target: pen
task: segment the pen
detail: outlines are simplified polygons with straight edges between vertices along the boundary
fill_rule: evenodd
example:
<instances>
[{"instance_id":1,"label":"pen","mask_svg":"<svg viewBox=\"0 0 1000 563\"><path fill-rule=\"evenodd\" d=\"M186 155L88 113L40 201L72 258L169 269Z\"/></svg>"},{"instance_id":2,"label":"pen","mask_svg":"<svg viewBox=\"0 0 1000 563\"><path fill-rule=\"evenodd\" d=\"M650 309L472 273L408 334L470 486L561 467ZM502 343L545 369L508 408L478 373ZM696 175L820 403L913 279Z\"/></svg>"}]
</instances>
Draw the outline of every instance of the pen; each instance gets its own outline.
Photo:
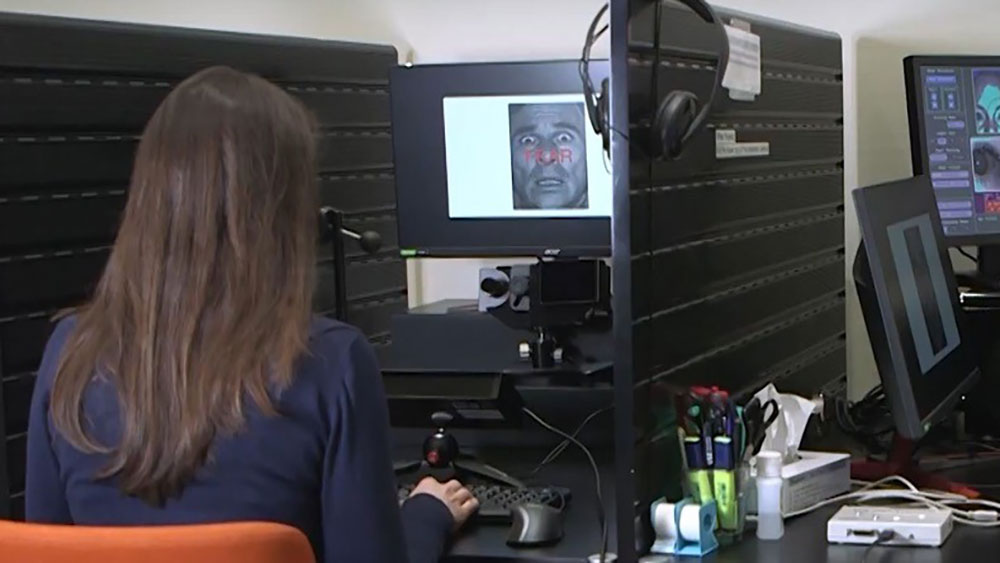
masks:
<instances>
[{"instance_id":1,"label":"pen","mask_svg":"<svg viewBox=\"0 0 1000 563\"><path fill-rule=\"evenodd\" d=\"M737 424L738 419L736 415L736 409L733 400L727 397L725 401L726 409L726 435L736 440Z\"/></svg>"},{"instance_id":2,"label":"pen","mask_svg":"<svg viewBox=\"0 0 1000 563\"><path fill-rule=\"evenodd\" d=\"M702 416L700 404L695 403L689 406L686 411L685 422L686 425L685 430L687 433L689 429L691 434L701 434L701 427L700 423Z\"/></svg>"},{"instance_id":3,"label":"pen","mask_svg":"<svg viewBox=\"0 0 1000 563\"><path fill-rule=\"evenodd\" d=\"M714 465L714 457L712 441L712 436L714 435L715 413L711 405L710 397L712 390L706 387L694 386L689 389L689 399L693 402L693 406L689 409L689 413L696 411L698 414L698 431L703 441L703 449L706 468Z\"/></svg>"},{"instance_id":4,"label":"pen","mask_svg":"<svg viewBox=\"0 0 1000 563\"><path fill-rule=\"evenodd\" d=\"M731 437L725 436L716 436L713 441L715 453L715 464L712 474L714 489L714 497L717 504L719 527L725 530L735 530L738 525L738 509L736 497L733 450L733 442Z\"/></svg>"},{"instance_id":5,"label":"pen","mask_svg":"<svg viewBox=\"0 0 1000 563\"><path fill-rule=\"evenodd\" d=\"M717 387L713 387L710 392L708 398L715 420L716 426L713 430L713 435L718 435L733 436L734 430L731 409L731 403L728 392Z\"/></svg>"},{"instance_id":6,"label":"pen","mask_svg":"<svg viewBox=\"0 0 1000 563\"><path fill-rule=\"evenodd\" d=\"M702 441L701 450L706 468L712 467L714 463L714 455L712 443L713 430L715 425L715 416L714 411L709 404L697 403L697 409L699 413L699 422L698 433Z\"/></svg>"}]
</instances>

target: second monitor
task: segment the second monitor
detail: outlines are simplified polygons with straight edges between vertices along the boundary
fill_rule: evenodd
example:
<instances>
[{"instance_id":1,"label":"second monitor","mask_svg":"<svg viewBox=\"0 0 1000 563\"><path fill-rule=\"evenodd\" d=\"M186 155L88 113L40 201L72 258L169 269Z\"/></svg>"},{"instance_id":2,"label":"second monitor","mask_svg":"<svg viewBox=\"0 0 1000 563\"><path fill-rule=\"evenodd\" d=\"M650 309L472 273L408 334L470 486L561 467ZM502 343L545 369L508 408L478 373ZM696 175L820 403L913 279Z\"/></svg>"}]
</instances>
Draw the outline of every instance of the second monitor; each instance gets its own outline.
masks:
<instances>
[{"instance_id":1,"label":"second monitor","mask_svg":"<svg viewBox=\"0 0 1000 563\"><path fill-rule=\"evenodd\" d=\"M605 256L610 254L610 220L612 204L611 166L604 158L601 139L588 122L578 62L567 62L431 65L395 68L390 78L400 247L404 256ZM607 62L593 62L590 69L596 82L607 76Z\"/></svg>"},{"instance_id":2,"label":"second monitor","mask_svg":"<svg viewBox=\"0 0 1000 563\"><path fill-rule=\"evenodd\" d=\"M949 245L1000 245L1000 57L913 56L904 61L908 101L913 167L914 175L925 174L931 178L945 236Z\"/></svg>"},{"instance_id":3,"label":"second monitor","mask_svg":"<svg viewBox=\"0 0 1000 563\"><path fill-rule=\"evenodd\" d=\"M855 261L855 278L860 301L882 382L890 401L899 436L911 440L920 439L930 426L946 417L980 375L967 336L966 319L958 301L958 295L931 187L925 176L853 191L864 241Z\"/></svg>"}]
</instances>

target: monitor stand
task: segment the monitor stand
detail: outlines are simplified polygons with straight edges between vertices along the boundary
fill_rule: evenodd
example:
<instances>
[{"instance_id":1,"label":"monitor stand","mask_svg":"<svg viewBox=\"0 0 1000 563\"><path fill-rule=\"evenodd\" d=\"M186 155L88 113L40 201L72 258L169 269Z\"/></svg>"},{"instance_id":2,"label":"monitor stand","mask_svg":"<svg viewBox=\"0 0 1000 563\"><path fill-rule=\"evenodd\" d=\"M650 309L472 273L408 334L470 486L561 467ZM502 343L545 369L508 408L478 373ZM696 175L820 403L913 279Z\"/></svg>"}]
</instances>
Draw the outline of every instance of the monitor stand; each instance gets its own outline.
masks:
<instances>
[{"instance_id":1,"label":"monitor stand","mask_svg":"<svg viewBox=\"0 0 1000 563\"><path fill-rule=\"evenodd\" d=\"M851 465L851 477L855 479L874 482L889 476L898 475L905 478L921 489L927 489L959 494L972 499L979 498L980 492L964 484L952 481L943 476L919 469L914 458L916 442L894 435L889 456L885 461L863 460L854 460Z\"/></svg>"},{"instance_id":2,"label":"monitor stand","mask_svg":"<svg viewBox=\"0 0 1000 563\"><path fill-rule=\"evenodd\" d=\"M974 275L971 280L972 289L977 290L1000 291L1000 245L986 245L978 247L976 270Z\"/></svg>"}]
</instances>

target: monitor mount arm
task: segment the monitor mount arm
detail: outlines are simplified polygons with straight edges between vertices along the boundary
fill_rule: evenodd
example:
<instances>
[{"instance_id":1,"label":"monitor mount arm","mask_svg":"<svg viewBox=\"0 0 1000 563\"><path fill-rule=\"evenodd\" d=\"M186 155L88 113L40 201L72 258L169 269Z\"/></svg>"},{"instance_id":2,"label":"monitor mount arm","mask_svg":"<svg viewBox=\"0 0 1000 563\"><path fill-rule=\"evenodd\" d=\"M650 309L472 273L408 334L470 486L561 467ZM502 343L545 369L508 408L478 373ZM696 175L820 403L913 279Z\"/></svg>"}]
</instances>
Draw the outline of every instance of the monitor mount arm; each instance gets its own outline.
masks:
<instances>
[{"instance_id":1,"label":"monitor mount arm","mask_svg":"<svg viewBox=\"0 0 1000 563\"><path fill-rule=\"evenodd\" d=\"M978 247L978 252L975 277L970 281L974 289L983 289L993 291L1000 291L1000 245L984 245Z\"/></svg>"},{"instance_id":2,"label":"monitor mount arm","mask_svg":"<svg viewBox=\"0 0 1000 563\"><path fill-rule=\"evenodd\" d=\"M437 430L425 440L423 446L423 459L397 463L393 467L396 474L417 472L417 481L429 476L441 482L445 482L452 479L458 479L465 482L468 478L485 480L503 485L519 488L526 487L522 482L498 469L484 463L462 456L457 439L449 433L447 428L453 420L452 415L446 412L435 412L432 416L432 423Z\"/></svg>"},{"instance_id":3,"label":"monitor mount arm","mask_svg":"<svg viewBox=\"0 0 1000 563\"><path fill-rule=\"evenodd\" d=\"M346 228L344 224L344 212L329 206L325 206L319 209L321 241L331 245L334 269L335 299L334 317L341 321L347 321L348 303L346 281L346 272L347 264L344 237L355 240L363 251L370 255L377 253L381 246L382 240L380 234L371 230L359 232Z\"/></svg>"}]
</instances>

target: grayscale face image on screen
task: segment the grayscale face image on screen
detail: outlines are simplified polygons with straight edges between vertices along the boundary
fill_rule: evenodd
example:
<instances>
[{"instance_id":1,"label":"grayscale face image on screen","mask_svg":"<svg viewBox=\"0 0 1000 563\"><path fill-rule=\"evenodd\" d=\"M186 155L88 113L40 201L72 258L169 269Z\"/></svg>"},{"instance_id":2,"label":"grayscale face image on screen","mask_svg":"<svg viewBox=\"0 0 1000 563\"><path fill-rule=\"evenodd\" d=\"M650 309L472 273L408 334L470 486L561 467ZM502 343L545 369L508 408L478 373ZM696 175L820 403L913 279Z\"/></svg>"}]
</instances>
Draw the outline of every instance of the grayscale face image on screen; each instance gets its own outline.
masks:
<instances>
[{"instance_id":1,"label":"grayscale face image on screen","mask_svg":"<svg viewBox=\"0 0 1000 563\"><path fill-rule=\"evenodd\" d=\"M534 104L513 104L509 106L512 188L514 209L586 209L588 205L588 185L585 134L585 112L583 103L538 103Z\"/></svg>"},{"instance_id":2,"label":"grayscale face image on screen","mask_svg":"<svg viewBox=\"0 0 1000 563\"><path fill-rule=\"evenodd\" d=\"M943 359L960 345L960 338L948 286L935 241L930 215L926 214L888 226L887 230L894 264L904 302L906 315L922 374L926 374Z\"/></svg>"},{"instance_id":3,"label":"grayscale face image on screen","mask_svg":"<svg viewBox=\"0 0 1000 563\"><path fill-rule=\"evenodd\" d=\"M596 218L610 217L612 204L612 179L603 159L601 138L589 127L582 94L539 94L506 96L446 96L443 101L448 208L449 219Z\"/></svg>"}]
</instances>

